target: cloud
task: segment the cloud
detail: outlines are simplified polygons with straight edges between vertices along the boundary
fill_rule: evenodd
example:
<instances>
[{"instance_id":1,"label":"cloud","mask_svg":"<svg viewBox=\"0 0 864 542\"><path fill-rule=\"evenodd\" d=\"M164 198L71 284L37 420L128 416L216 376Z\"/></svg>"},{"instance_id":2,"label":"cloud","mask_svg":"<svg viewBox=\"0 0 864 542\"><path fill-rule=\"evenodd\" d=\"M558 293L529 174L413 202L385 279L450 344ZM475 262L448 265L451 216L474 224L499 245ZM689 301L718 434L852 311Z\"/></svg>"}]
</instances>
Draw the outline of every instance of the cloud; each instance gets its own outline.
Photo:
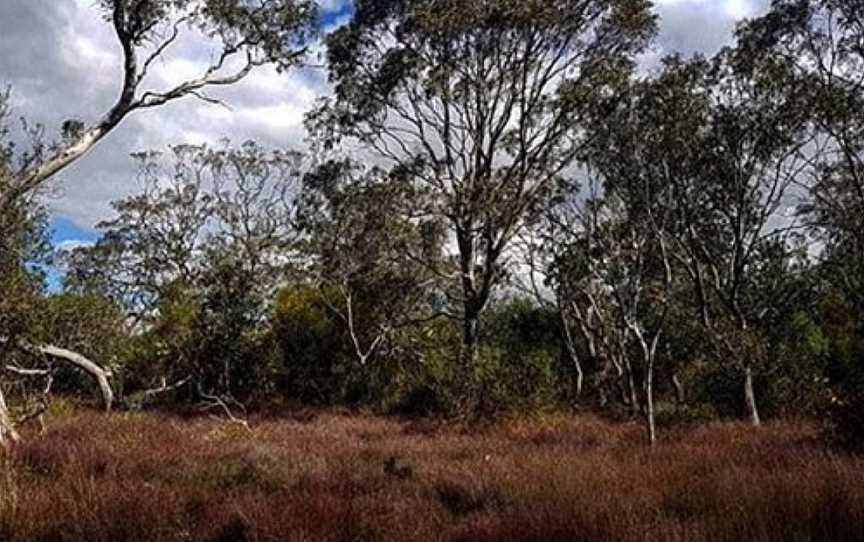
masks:
<instances>
[{"instance_id":1,"label":"cloud","mask_svg":"<svg viewBox=\"0 0 864 542\"><path fill-rule=\"evenodd\" d=\"M756 16L766 10L770 0L655 0L656 6L660 18L660 31L656 47L659 56L675 52L687 55L698 53L709 55L716 53L720 48L732 42L734 29L737 22L744 18Z\"/></svg>"},{"instance_id":2,"label":"cloud","mask_svg":"<svg viewBox=\"0 0 864 542\"><path fill-rule=\"evenodd\" d=\"M271 68L261 68L239 84L212 93L232 106L230 110L188 98L164 107L132 114L87 156L65 171L59 180L60 196L50 201L56 218L73 223L85 232L112 214L109 202L136 191L135 167L128 154L136 151L167 148L168 144L214 142L226 137L238 143L252 138L267 146L301 148L304 144L303 115L318 97L331 92L324 70L315 68L296 69L281 75ZM102 19L95 0L54 1L0 0L0 85L12 84L16 112L46 125L50 133L56 133L64 119L77 118L92 123L112 105L119 89L121 72L121 52L112 31ZM653 50L643 58L648 67L670 52L711 54L730 41L737 18L758 15L766 6L769 0L656 0L657 10L661 17L660 34ZM170 60L155 64L147 83L161 89L186 77L198 75L213 52L193 37L182 40L171 50ZM347 21L354 9L352 0L320 0L325 26L330 29Z\"/></svg>"},{"instance_id":3,"label":"cloud","mask_svg":"<svg viewBox=\"0 0 864 542\"><path fill-rule=\"evenodd\" d=\"M62 173L57 182L59 196L49 202L56 215L88 229L111 214L109 202L136 190L134 165L128 154L142 150L163 149L169 144L211 142L227 137L238 142L253 138L268 146L297 147L303 144L303 114L319 95L330 92L321 69L303 69L280 75L271 67L257 70L238 85L213 91L212 95L231 105L230 110L188 98L161 108L133 113L87 156ZM108 110L116 98L122 73L121 52L109 25L104 23L93 0L76 0L72 2L34 2L30 0L3 0L0 4L0 86L12 84L15 115L26 115L30 121L45 124L48 134L57 134L61 123L70 117L93 123ZM147 80L148 87L165 89L187 78L200 76L214 53L200 37L192 36L178 42L164 62L155 63ZM325 15L342 17L352 6L347 0L324 0L321 5Z\"/></svg>"},{"instance_id":4,"label":"cloud","mask_svg":"<svg viewBox=\"0 0 864 542\"><path fill-rule=\"evenodd\" d=\"M86 247L90 247L96 244L92 241L88 241L73 239L69 239L55 244L55 248L59 251L64 252L70 252L76 249Z\"/></svg>"}]
</instances>

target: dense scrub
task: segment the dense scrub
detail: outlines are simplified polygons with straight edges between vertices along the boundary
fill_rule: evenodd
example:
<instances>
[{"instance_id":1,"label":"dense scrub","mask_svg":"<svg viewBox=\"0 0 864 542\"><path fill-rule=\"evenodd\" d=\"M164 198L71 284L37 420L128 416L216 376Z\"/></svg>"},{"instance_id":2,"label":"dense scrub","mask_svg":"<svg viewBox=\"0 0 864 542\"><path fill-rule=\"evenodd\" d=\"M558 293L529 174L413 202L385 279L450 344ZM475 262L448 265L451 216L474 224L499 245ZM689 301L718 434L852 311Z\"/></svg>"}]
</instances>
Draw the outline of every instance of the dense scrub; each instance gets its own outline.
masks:
<instances>
[{"instance_id":1,"label":"dense scrub","mask_svg":"<svg viewBox=\"0 0 864 542\"><path fill-rule=\"evenodd\" d=\"M253 10L245 0L102 0L92 13L113 28L124 55L123 92L102 120L69 118L56 134L33 118L20 124L11 91L0 91L0 445L16 438L15 427L36 416L55 392L86 397L98 381L105 408L207 407L241 414L275 403L370 409L378 413L488 419L527 413L580 411L642 420L648 442L685 423L747 418L753 424L795 416L819 420L826 442L850 448L864 446L864 272L864 85L858 75L864 59L864 10L860 1L775 0L763 15L740 23L734 41L711 57L670 54L647 73L640 64L656 38L659 14L648 0L529 1L525 0L367 0L354 2L347 21L320 34L314 1L272 0ZM172 146L134 154L138 190L119 178L111 215L95 226L97 240L68 251L52 243L50 206L42 197L55 175L76 162L134 112L190 96L207 99L206 87L231 85L265 63L284 70L303 63L306 50L320 51L332 90L303 115L308 145L286 139L270 150L256 143ZM216 46L209 71L164 93L147 90L147 65L167 58L184 20L200 31L201 47Z\"/></svg>"},{"instance_id":2,"label":"dense scrub","mask_svg":"<svg viewBox=\"0 0 864 542\"><path fill-rule=\"evenodd\" d=\"M0 498L0 539L9 541L290 540L664 540L701 541L864 540L864 459L826 451L815 437L815 428L804 422L778 422L756 429L739 423L713 424L665 433L654 450L640 445L643 431L635 424L615 424L589 416L516 419L482 427L372 417L328 411L303 411L288 417L252 420L251 430L212 419L149 414L74 414L54 420L44 435L33 434L3 458Z\"/></svg>"}]
</instances>

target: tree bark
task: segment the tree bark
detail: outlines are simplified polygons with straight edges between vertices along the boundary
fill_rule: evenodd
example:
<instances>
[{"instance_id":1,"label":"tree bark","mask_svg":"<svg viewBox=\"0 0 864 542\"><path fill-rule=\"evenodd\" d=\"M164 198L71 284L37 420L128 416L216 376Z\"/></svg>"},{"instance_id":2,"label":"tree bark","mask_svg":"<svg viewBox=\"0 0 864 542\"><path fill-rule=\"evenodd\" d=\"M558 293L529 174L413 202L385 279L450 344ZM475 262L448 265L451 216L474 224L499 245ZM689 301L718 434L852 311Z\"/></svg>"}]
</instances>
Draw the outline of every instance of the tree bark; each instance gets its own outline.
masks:
<instances>
[{"instance_id":1,"label":"tree bark","mask_svg":"<svg viewBox=\"0 0 864 542\"><path fill-rule=\"evenodd\" d=\"M7 447L10 442L18 442L20 437L15 429L8 411L8 409L2 389L0 389L0 446Z\"/></svg>"},{"instance_id":2,"label":"tree bark","mask_svg":"<svg viewBox=\"0 0 864 542\"><path fill-rule=\"evenodd\" d=\"M638 396L638 392L632 368L628 360L625 366L625 370L627 385L627 393L629 396L629 404L631 411L634 416L638 416L642 410Z\"/></svg>"},{"instance_id":3,"label":"tree bark","mask_svg":"<svg viewBox=\"0 0 864 542\"><path fill-rule=\"evenodd\" d=\"M110 411L112 407L114 399L114 394L109 380L113 375L109 370L105 369L82 355L70 350L50 345L38 345L22 344L25 349L62 360L72 364L90 374L97 382L99 386L105 411Z\"/></svg>"},{"instance_id":4,"label":"tree bark","mask_svg":"<svg viewBox=\"0 0 864 542\"><path fill-rule=\"evenodd\" d=\"M757 427L761 425L761 422L756 402L753 381L752 367L749 364L744 367L744 385L745 401L749 417L752 425Z\"/></svg>"},{"instance_id":5,"label":"tree bark","mask_svg":"<svg viewBox=\"0 0 864 542\"><path fill-rule=\"evenodd\" d=\"M645 398L645 417L646 427L649 445L654 446L656 443L656 430L654 406L653 395L653 368L649 366L646 371L643 385Z\"/></svg>"},{"instance_id":6,"label":"tree bark","mask_svg":"<svg viewBox=\"0 0 864 542\"><path fill-rule=\"evenodd\" d=\"M686 399L684 386L677 374L673 373L671 375L671 382L673 387L675 391L676 403L677 406L684 406Z\"/></svg>"},{"instance_id":7,"label":"tree bark","mask_svg":"<svg viewBox=\"0 0 864 542\"><path fill-rule=\"evenodd\" d=\"M479 354L479 339L478 335L479 325L479 317L475 314L466 314L463 323L463 333L462 356L463 361L466 365L466 368L473 368L477 362Z\"/></svg>"},{"instance_id":8,"label":"tree bark","mask_svg":"<svg viewBox=\"0 0 864 542\"><path fill-rule=\"evenodd\" d=\"M563 310L559 310L564 333L564 340L567 353L573 365L576 372L575 392L576 398L581 397L583 391L584 371L578 353L574 344L573 337L568 324L566 316L564 314Z\"/></svg>"}]
</instances>

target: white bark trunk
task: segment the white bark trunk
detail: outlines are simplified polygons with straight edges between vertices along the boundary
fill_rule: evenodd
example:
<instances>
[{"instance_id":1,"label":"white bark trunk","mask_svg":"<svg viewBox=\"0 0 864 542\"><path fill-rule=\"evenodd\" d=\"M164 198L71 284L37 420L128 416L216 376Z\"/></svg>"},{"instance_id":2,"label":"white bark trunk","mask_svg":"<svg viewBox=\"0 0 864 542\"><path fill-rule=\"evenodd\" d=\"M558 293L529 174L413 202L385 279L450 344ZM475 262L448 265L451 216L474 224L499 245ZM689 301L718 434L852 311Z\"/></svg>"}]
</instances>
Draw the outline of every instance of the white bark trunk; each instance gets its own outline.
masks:
<instances>
[{"instance_id":1,"label":"white bark trunk","mask_svg":"<svg viewBox=\"0 0 864 542\"><path fill-rule=\"evenodd\" d=\"M577 398L581 396L583 391L584 373L582 366L567 319L563 310L559 310L559 313L564 333L564 340L567 352L576 372L576 388L575 393Z\"/></svg>"},{"instance_id":2,"label":"white bark trunk","mask_svg":"<svg viewBox=\"0 0 864 542\"><path fill-rule=\"evenodd\" d=\"M685 393L684 386L677 374L673 373L671 377L671 382L673 387L675 391L676 403L677 406L683 406L686 401L686 397Z\"/></svg>"},{"instance_id":3,"label":"white bark trunk","mask_svg":"<svg viewBox=\"0 0 864 542\"><path fill-rule=\"evenodd\" d=\"M0 446L6 447L11 442L16 442L21 439L15 429L10 416L2 389L0 389Z\"/></svg>"},{"instance_id":4,"label":"white bark trunk","mask_svg":"<svg viewBox=\"0 0 864 542\"><path fill-rule=\"evenodd\" d=\"M646 374L644 386L645 400L645 417L647 433L649 445L654 446L656 443L656 430L654 406L653 387L653 369L649 367Z\"/></svg>"},{"instance_id":5,"label":"white bark trunk","mask_svg":"<svg viewBox=\"0 0 864 542\"><path fill-rule=\"evenodd\" d=\"M749 364L744 368L745 376L744 388L745 394L745 400L750 420L752 425L757 427L761 425L761 420L759 415L755 397L754 385L753 380L752 368Z\"/></svg>"},{"instance_id":6,"label":"white bark trunk","mask_svg":"<svg viewBox=\"0 0 864 542\"><path fill-rule=\"evenodd\" d=\"M56 358L72 364L88 373L96 380L99 385L104 407L106 411L110 411L114 400L114 394L109 381L113 374L108 370L103 368L94 362L79 354L70 350L50 345L33 345L25 344L22 345L25 349Z\"/></svg>"},{"instance_id":7,"label":"white bark trunk","mask_svg":"<svg viewBox=\"0 0 864 542\"><path fill-rule=\"evenodd\" d=\"M35 191L49 179L88 153L116 125L103 122L83 133L78 140L32 170L23 172L16 178L12 186L4 193L0 194L0 208L5 208L24 195Z\"/></svg>"}]
</instances>

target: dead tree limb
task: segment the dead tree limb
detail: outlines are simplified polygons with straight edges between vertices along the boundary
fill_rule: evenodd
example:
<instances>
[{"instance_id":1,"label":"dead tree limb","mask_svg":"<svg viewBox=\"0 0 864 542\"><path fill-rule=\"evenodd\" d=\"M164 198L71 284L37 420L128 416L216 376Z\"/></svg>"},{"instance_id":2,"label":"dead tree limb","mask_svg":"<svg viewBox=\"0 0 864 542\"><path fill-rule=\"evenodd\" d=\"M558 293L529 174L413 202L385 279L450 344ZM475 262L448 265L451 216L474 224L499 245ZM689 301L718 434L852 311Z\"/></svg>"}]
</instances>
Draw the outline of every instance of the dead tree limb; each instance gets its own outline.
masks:
<instances>
[{"instance_id":1,"label":"dead tree limb","mask_svg":"<svg viewBox=\"0 0 864 542\"><path fill-rule=\"evenodd\" d=\"M100 388L103 404L105 411L110 411L114 401L114 394L109 380L114 376L111 371L100 366L77 352L51 345L34 345L23 341L19 343L20 347L27 351L51 357L71 364L91 375L97 382Z\"/></svg>"}]
</instances>

